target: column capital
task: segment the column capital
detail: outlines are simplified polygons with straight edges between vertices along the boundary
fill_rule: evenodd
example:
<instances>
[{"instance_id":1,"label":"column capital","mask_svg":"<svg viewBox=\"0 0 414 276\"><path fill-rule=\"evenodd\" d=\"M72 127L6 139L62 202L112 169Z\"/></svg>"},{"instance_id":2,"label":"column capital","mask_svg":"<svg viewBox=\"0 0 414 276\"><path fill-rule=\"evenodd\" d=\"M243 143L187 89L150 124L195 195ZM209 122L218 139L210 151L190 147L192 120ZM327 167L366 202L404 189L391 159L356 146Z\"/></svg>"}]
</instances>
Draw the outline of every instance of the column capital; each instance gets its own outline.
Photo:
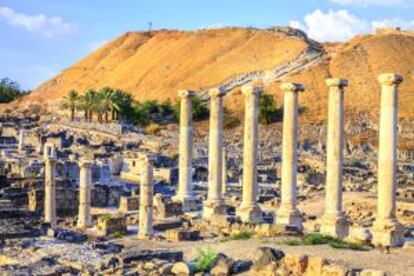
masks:
<instances>
[{"instance_id":1,"label":"column capital","mask_svg":"<svg viewBox=\"0 0 414 276\"><path fill-rule=\"evenodd\" d=\"M296 83L285 82L280 85L281 90L284 92L302 92L306 89L305 88L302 84Z\"/></svg>"},{"instance_id":2,"label":"column capital","mask_svg":"<svg viewBox=\"0 0 414 276\"><path fill-rule=\"evenodd\" d=\"M263 82L259 81L254 81L253 83L249 84L243 85L241 89L243 94L246 96L249 95L259 95L263 93Z\"/></svg>"},{"instance_id":3,"label":"column capital","mask_svg":"<svg viewBox=\"0 0 414 276\"><path fill-rule=\"evenodd\" d=\"M195 96L195 92L191 90L178 90L178 96L181 98L185 98L190 97L190 98L194 96Z\"/></svg>"},{"instance_id":4,"label":"column capital","mask_svg":"<svg viewBox=\"0 0 414 276\"><path fill-rule=\"evenodd\" d=\"M92 168L93 164L94 164L93 160L81 160L79 163L79 167L82 168Z\"/></svg>"},{"instance_id":5,"label":"column capital","mask_svg":"<svg viewBox=\"0 0 414 276\"><path fill-rule=\"evenodd\" d=\"M344 79L334 78L329 78L325 80L328 87L334 87L343 88L348 86L348 80Z\"/></svg>"},{"instance_id":6,"label":"column capital","mask_svg":"<svg viewBox=\"0 0 414 276\"><path fill-rule=\"evenodd\" d=\"M225 89L223 87L219 87L217 88L213 88L209 89L209 94L211 98L223 97L226 93Z\"/></svg>"},{"instance_id":7,"label":"column capital","mask_svg":"<svg viewBox=\"0 0 414 276\"><path fill-rule=\"evenodd\" d=\"M386 73L379 75L378 79L381 84L384 85L397 85L403 82L403 78L401 75L393 73Z\"/></svg>"}]
</instances>

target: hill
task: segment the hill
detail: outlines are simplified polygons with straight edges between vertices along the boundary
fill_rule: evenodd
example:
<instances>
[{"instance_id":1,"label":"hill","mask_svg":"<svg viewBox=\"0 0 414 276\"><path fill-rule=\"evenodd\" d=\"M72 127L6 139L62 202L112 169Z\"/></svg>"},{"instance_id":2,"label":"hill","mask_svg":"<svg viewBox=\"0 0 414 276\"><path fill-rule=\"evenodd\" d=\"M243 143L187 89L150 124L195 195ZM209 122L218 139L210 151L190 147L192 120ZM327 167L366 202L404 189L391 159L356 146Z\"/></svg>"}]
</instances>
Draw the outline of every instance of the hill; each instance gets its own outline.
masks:
<instances>
[{"instance_id":1,"label":"hill","mask_svg":"<svg viewBox=\"0 0 414 276\"><path fill-rule=\"evenodd\" d=\"M356 37L346 43L323 44L307 39L306 34L291 28L278 27L269 29L233 28L193 31L162 30L151 32L130 32L121 36L62 72L37 88L29 95L18 101L20 107L37 102L53 106L72 88L82 91L88 88L99 88L106 86L124 89L133 93L137 100L176 98L178 89L195 89L203 95L207 88L222 85L233 91L226 99L226 106L233 111L243 112L243 100L239 93L239 86L259 77L265 82L267 93L275 94L279 106L282 95L278 87L279 81L297 81L306 85L306 90L300 97L300 104L307 108L304 117L314 121L320 121L326 119L327 97L327 90L324 79L328 77L348 78L350 85L346 92L346 106L348 110L367 111L376 118L378 114L380 88L376 77L382 72L398 72L406 77L399 94L400 110L400 117L414 120L414 82L412 75L414 60L414 36L406 32L395 32Z\"/></svg>"}]
</instances>

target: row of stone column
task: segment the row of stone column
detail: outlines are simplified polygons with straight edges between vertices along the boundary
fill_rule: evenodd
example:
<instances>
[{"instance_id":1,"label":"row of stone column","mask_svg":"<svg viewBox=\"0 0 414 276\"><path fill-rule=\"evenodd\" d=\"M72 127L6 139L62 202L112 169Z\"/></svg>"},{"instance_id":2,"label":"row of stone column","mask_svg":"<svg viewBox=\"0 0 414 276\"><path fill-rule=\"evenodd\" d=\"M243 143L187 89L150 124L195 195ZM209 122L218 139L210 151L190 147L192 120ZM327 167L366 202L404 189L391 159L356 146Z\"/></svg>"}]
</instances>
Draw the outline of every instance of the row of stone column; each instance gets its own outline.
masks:
<instances>
[{"instance_id":1,"label":"row of stone column","mask_svg":"<svg viewBox=\"0 0 414 276\"><path fill-rule=\"evenodd\" d=\"M45 175L45 184L44 207L44 222L49 223L52 227L56 225L57 220L56 211L56 183L55 176L57 157L56 147L50 143L46 143L44 149ZM79 195L79 207L78 222L77 224L78 228L83 229L92 226L92 222L90 213L91 201L92 179L92 173L93 161L87 160L80 161L80 172Z\"/></svg>"},{"instance_id":2,"label":"row of stone column","mask_svg":"<svg viewBox=\"0 0 414 276\"><path fill-rule=\"evenodd\" d=\"M379 76L379 80L382 86L378 178L378 206L377 219L373 228L374 244L393 245L399 245L403 242L401 225L396 220L395 204L397 129L397 94L398 86L402 81L402 77L396 74L384 74ZM327 137L327 161L326 204L321 229L322 233L342 238L348 234L348 221L342 210L342 174L343 152L344 96L344 89L349 82L342 79L329 79L325 82L329 88L328 128ZM292 225L302 229L302 217L300 212L297 208L297 161L298 129L298 93L304 91L303 85L292 83L282 83L281 88L284 93L284 100L282 170L281 203L276 216L276 223ZM255 84L241 87L245 98L244 143L243 152L243 194L241 204L237 211L237 215L245 222L262 222L262 213L257 203L258 184L257 176L258 126L258 109L259 97L263 90L260 85ZM220 89L211 89L209 156L209 186L208 197L204 205L203 215L207 219L221 215L225 215L226 211L222 194L226 179L224 173L226 161L223 152L223 97L226 93ZM192 116L191 97L195 95L193 91L181 90L179 94L181 101L180 130L179 185L176 199L182 200L184 211L195 209L195 202L192 190L191 172L192 146Z\"/></svg>"},{"instance_id":3,"label":"row of stone column","mask_svg":"<svg viewBox=\"0 0 414 276\"><path fill-rule=\"evenodd\" d=\"M142 168L141 175L140 202L139 227L139 238L144 239L153 236L153 168L149 159L146 155L140 159ZM55 176L55 172L57 160L56 147L52 144L45 144L44 156L45 166L45 182L44 215L44 222L49 223L52 227L56 225L57 220L56 213L56 197ZM91 207L92 177L92 168L94 164L92 160L82 160L80 163L79 204L79 210L77 226L80 229L85 229L92 226L92 220L90 211Z\"/></svg>"}]
</instances>

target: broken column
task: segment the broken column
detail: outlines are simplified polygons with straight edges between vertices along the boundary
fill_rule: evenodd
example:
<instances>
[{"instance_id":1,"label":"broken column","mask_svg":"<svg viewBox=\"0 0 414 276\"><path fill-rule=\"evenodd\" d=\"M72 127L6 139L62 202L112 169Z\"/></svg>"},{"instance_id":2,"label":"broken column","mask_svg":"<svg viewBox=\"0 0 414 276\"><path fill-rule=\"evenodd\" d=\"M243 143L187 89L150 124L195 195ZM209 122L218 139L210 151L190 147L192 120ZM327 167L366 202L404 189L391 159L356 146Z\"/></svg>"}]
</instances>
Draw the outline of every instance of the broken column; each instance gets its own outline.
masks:
<instances>
[{"instance_id":1,"label":"broken column","mask_svg":"<svg viewBox=\"0 0 414 276\"><path fill-rule=\"evenodd\" d=\"M257 166L258 144L258 113L259 96L263 93L263 88L258 84L253 85L246 85L242 87L242 92L245 96L245 108L244 131L243 162L243 192L242 201L240 206L237 210L237 214L243 222L261 222L263 219L261 210L257 202L258 187L257 178Z\"/></svg>"},{"instance_id":2,"label":"broken column","mask_svg":"<svg viewBox=\"0 0 414 276\"><path fill-rule=\"evenodd\" d=\"M276 222L279 224L296 226L297 228L302 229L302 224L303 220L301 214L297 208L296 204L297 196L297 157L298 135L298 93L305 90L304 89L303 85L294 83L283 83L281 86L284 96L283 137L282 147L283 145L282 159L282 173L281 196L281 204L277 214Z\"/></svg>"},{"instance_id":3,"label":"broken column","mask_svg":"<svg viewBox=\"0 0 414 276\"><path fill-rule=\"evenodd\" d=\"M140 195L139 218L139 228L138 239L147 239L153 235L153 168L151 162L147 156L143 156L140 160L140 164L142 168L141 175Z\"/></svg>"},{"instance_id":4,"label":"broken column","mask_svg":"<svg viewBox=\"0 0 414 276\"><path fill-rule=\"evenodd\" d=\"M203 208L203 217L206 219L211 219L218 215L226 215L226 207L222 195L222 172L223 138L223 97L225 94L224 90L220 88L216 88L209 91L211 104L210 113L209 155L208 176L208 196Z\"/></svg>"},{"instance_id":5,"label":"broken column","mask_svg":"<svg viewBox=\"0 0 414 276\"><path fill-rule=\"evenodd\" d=\"M178 190L174 200L181 201L183 206L183 211L191 211L196 210L196 201L193 194L192 179L192 104L192 97L196 95L193 91L185 90L181 90L177 92L181 99L180 106L180 126L179 149L179 177Z\"/></svg>"},{"instance_id":6,"label":"broken column","mask_svg":"<svg viewBox=\"0 0 414 276\"><path fill-rule=\"evenodd\" d=\"M56 149L54 145L47 143L45 146L44 154L45 170L45 186L44 209L44 222L49 223L52 227L56 225L56 199L55 194L56 196L55 179L55 174L57 159Z\"/></svg>"},{"instance_id":7,"label":"broken column","mask_svg":"<svg viewBox=\"0 0 414 276\"><path fill-rule=\"evenodd\" d=\"M24 150L25 146L24 140L25 136L25 132L24 130L20 130L19 133L18 150Z\"/></svg>"},{"instance_id":8,"label":"broken column","mask_svg":"<svg viewBox=\"0 0 414 276\"><path fill-rule=\"evenodd\" d=\"M328 127L327 132L327 168L325 200L325 212L322 218L320 233L335 237L342 238L348 235L349 227L349 222L344 214L342 210L342 187L343 177L342 175L343 151L344 95L344 89L348 84L348 80L338 79L328 79L326 82L329 89Z\"/></svg>"},{"instance_id":9,"label":"broken column","mask_svg":"<svg viewBox=\"0 0 414 276\"><path fill-rule=\"evenodd\" d=\"M388 246L395 247L404 245L404 227L398 221L396 217L396 188L397 166L397 145L398 105L398 86L403 80L402 76L395 74L383 74L378 77L382 87L381 96L381 105L379 129L378 171L378 189L377 212L377 216L372 228L373 239L372 243L377 246Z\"/></svg>"},{"instance_id":10,"label":"broken column","mask_svg":"<svg viewBox=\"0 0 414 276\"><path fill-rule=\"evenodd\" d=\"M222 195L225 195L227 192L227 183L228 179L227 164L227 151L225 147L223 147L222 154Z\"/></svg>"},{"instance_id":11,"label":"broken column","mask_svg":"<svg viewBox=\"0 0 414 276\"><path fill-rule=\"evenodd\" d=\"M89 160L84 160L80 162L80 172L79 195L79 206L78 227L82 229L92 226L92 219L90 214L91 202L92 178L92 173L93 161Z\"/></svg>"}]
</instances>

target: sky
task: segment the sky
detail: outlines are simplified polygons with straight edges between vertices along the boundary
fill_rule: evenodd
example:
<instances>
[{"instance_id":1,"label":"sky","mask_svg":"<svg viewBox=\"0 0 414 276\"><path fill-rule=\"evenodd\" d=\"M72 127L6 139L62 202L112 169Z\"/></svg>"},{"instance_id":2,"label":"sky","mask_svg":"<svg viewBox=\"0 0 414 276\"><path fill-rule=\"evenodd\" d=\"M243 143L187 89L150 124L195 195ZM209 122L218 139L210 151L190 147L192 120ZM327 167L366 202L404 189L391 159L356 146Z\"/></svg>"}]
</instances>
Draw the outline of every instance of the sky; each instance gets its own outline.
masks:
<instances>
[{"instance_id":1,"label":"sky","mask_svg":"<svg viewBox=\"0 0 414 276\"><path fill-rule=\"evenodd\" d=\"M106 43L128 31L148 30L150 21L153 29L174 29L193 30L205 28L217 28L229 26L255 27L264 28L274 26L290 26L301 29L314 39L320 41L345 41L357 34L370 33L376 27L395 26L414 30L414 0L116 0L0 0L0 78L7 77L18 82L23 89L33 89L45 81Z\"/></svg>"}]
</instances>

